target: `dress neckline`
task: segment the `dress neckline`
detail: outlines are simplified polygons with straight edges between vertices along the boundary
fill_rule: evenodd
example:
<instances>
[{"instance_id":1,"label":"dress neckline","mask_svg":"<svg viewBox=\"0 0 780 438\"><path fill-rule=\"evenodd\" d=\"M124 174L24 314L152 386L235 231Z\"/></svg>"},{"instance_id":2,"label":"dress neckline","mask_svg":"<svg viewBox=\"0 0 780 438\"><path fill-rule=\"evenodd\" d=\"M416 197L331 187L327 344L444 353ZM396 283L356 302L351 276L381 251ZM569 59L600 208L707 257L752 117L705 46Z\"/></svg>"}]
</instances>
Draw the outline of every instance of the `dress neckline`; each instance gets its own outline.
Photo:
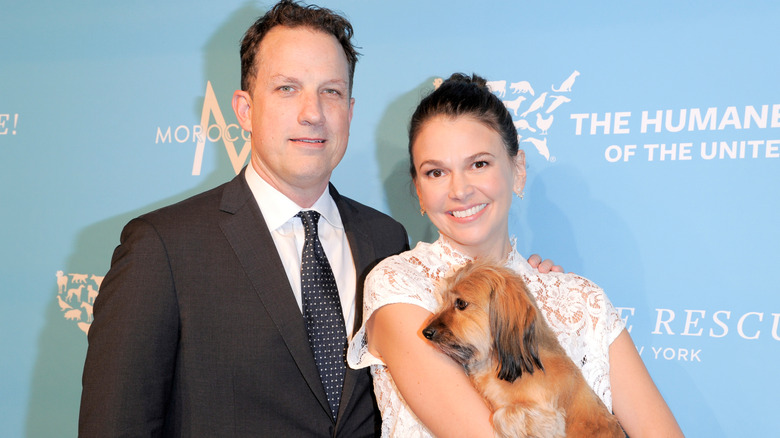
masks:
<instances>
[{"instance_id":1,"label":"dress neckline","mask_svg":"<svg viewBox=\"0 0 780 438\"><path fill-rule=\"evenodd\" d=\"M448 259L449 262L459 265L463 265L476 259L456 249L449 239L440 233L438 239L432 244L437 247L438 251L442 257ZM518 252L516 248L517 240L515 236L510 236L510 249L503 262L503 265L509 267L517 265L519 260L524 260Z\"/></svg>"}]
</instances>

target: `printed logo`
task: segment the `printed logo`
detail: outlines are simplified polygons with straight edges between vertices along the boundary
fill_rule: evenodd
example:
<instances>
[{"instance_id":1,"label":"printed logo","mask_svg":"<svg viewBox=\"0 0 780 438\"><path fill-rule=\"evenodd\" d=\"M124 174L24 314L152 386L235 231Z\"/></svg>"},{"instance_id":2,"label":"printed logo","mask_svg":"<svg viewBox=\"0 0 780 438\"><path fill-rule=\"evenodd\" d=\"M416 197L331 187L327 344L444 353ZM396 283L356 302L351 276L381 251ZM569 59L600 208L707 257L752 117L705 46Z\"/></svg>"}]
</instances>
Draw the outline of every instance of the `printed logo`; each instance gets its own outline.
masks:
<instances>
[{"instance_id":1,"label":"printed logo","mask_svg":"<svg viewBox=\"0 0 780 438\"><path fill-rule=\"evenodd\" d=\"M780 104L765 104L758 106L753 105L720 107L643 110L639 113L627 111L596 113L577 113L569 115L575 122L575 135L604 136L622 136L623 144L605 143L604 158L609 163L636 161L656 162L661 161L694 161L780 159L780 139L771 137L777 134L770 130L780 128ZM707 134L707 139L698 139L699 133ZM720 138L711 140L712 132Z\"/></svg>"},{"instance_id":2,"label":"printed logo","mask_svg":"<svg viewBox=\"0 0 780 438\"><path fill-rule=\"evenodd\" d=\"M16 135L17 133L16 129L19 119L19 114L0 114L0 135Z\"/></svg>"},{"instance_id":3,"label":"printed logo","mask_svg":"<svg viewBox=\"0 0 780 438\"><path fill-rule=\"evenodd\" d=\"M196 144L192 170L192 175L200 175L206 140L215 143L222 141L235 173L238 174L246 162L251 150L251 141L248 133L243 130L236 122L228 124L218 103L210 81L207 81L201 116L200 125L189 126L185 125L163 128L158 126L154 143L181 143L192 142ZM210 124L213 115L214 123ZM236 150L238 145L241 150Z\"/></svg>"},{"instance_id":4,"label":"printed logo","mask_svg":"<svg viewBox=\"0 0 780 438\"><path fill-rule=\"evenodd\" d=\"M700 309L686 309L656 308L654 322L650 333L659 345L636 345L639 355L646 359L693 362L704 362L708 353L702 348L698 348L698 339L706 338L715 339L729 339L752 342L757 341L780 341L780 313L757 311L751 311L740 313L725 309L712 310ZM632 332L636 309L632 307L615 307L625 324L628 332ZM686 343L682 339L688 339L695 341ZM651 328L646 326L641 329ZM692 343L694 347L687 345Z\"/></svg>"},{"instance_id":5,"label":"printed logo","mask_svg":"<svg viewBox=\"0 0 780 438\"><path fill-rule=\"evenodd\" d=\"M547 135L554 122L554 111L563 104L571 102L571 98L566 95L572 91L572 86L581 72L574 70L557 88L553 84L550 91L544 91L537 97L530 82L525 80L514 82L503 80L487 81L487 87L500 98L513 117L514 124L518 132L518 141L532 144L538 153L548 161L553 162L557 160L551 153L547 139ZM434 87L438 88L444 80L438 77L434 82Z\"/></svg>"},{"instance_id":6,"label":"printed logo","mask_svg":"<svg viewBox=\"0 0 780 438\"><path fill-rule=\"evenodd\" d=\"M56 274L58 290L56 298L60 309L65 319L74 322L80 330L87 334L93 318L93 305L103 278L102 276L86 274L70 273L66 274L58 270Z\"/></svg>"}]
</instances>

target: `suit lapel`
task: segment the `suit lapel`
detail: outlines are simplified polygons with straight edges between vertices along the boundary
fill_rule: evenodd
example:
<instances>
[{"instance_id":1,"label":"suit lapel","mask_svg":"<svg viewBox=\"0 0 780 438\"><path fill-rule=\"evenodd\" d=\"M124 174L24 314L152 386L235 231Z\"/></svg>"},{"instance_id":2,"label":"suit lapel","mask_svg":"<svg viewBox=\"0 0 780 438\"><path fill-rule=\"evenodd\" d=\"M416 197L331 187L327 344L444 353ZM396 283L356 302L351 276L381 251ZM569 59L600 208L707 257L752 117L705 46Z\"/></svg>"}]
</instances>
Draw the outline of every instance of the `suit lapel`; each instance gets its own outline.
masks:
<instances>
[{"instance_id":1,"label":"suit lapel","mask_svg":"<svg viewBox=\"0 0 780 438\"><path fill-rule=\"evenodd\" d=\"M267 313L273 321L302 374L322 406L329 414L330 410L309 343L306 327L273 241L261 213L245 180L243 171L236 178L226 185L220 209L227 213L221 221L220 226L226 238L229 242Z\"/></svg>"},{"instance_id":2,"label":"suit lapel","mask_svg":"<svg viewBox=\"0 0 780 438\"><path fill-rule=\"evenodd\" d=\"M355 266L356 279L355 316L354 327L347 332L352 336L362 325L363 301L363 281L365 277L365 271L370 263L376 259L375 252L370 236L370 231L364 226L356 209L345 201L336 190L334 186L330 184L330 193L338 208L345 230ZM347 367L337 423L352 398L357 380L362 374L366 373L366 369L356 370Z\"/></svg>"}]
</instances>

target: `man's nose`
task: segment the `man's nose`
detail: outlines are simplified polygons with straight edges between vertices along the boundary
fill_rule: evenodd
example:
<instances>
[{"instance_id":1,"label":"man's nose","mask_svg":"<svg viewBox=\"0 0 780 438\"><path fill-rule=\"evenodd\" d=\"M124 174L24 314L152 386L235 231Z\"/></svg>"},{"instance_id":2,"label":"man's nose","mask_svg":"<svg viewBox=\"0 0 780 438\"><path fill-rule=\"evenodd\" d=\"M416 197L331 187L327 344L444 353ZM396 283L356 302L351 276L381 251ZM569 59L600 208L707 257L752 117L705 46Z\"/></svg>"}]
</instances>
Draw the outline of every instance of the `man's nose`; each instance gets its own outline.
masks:
<instances>
[{"instance_id":1,"label":"man's nose","mask_svg":"<svg viewBox=\"0 0 780 438\"><path fill-rule=\"evenodd\" d=\"M318 93L310 92L304 92L301 96L301 105L298 118L299 124L312 125L318 125L322 123L324 119L324 114L322 110L322 103Z\"/></svg>"}]
</instances>

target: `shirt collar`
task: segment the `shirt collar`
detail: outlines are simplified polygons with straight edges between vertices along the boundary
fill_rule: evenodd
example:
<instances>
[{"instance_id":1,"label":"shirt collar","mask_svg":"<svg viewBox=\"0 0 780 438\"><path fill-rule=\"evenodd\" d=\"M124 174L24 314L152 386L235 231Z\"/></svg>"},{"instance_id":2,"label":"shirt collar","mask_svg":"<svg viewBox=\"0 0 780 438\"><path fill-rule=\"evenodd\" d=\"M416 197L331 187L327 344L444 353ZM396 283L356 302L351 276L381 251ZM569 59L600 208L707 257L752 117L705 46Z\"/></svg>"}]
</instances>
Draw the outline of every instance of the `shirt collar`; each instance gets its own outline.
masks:
<instances>
[{"instance_id":1,"label":"shirt collar","mask_svg":"<svg viewBox=\"0 0 780 438\"><path fill-rule=\"evenodd\" d=\"M275 230L287 222L299 212L305 210L273 187L259 175L250 163L245 173L245 177L270 231ZM324 219L333 227L343 229L343 224L337 207L327 186L322 194L310 209L319 212Z\"/></svg>"}]
</instances>

